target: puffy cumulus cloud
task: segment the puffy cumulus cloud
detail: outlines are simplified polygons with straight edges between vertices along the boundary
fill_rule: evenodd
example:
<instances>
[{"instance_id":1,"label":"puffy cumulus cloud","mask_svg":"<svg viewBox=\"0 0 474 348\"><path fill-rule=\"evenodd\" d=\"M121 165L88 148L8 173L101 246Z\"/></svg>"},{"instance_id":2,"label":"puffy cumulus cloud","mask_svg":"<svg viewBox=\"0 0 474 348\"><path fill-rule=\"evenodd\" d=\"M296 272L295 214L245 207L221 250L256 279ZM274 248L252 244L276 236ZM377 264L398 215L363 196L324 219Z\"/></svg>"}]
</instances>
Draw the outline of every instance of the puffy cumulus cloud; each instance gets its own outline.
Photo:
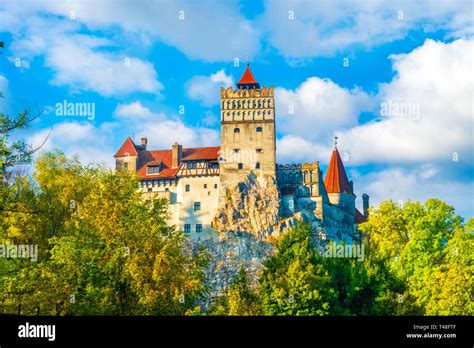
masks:
<instances>
[{"instance_id":1,"label":"puffy cumulus cloud","mask_svg":"<svg viewBox=\"0 0 474 348\"><path fill-rule=\"evenodd\" d=\"M118 123L104 123L96 128L92 123L84 122L66 122L57 124L50 129L44 129L37 132L28 137L27 143L31 144L34 148L42 146L38 154L56 149L60 149L68 156L78 155L82 163L93 163L104 164L111 168L115 166L113 155L115 153L114 144L113 131L118 127Z\"/></svg>"},{"instance_id":2,"label":"puffy cumulus cloud","mask_svg":"<svg viewBox=\"0 0 474 348\"><path fill-rule=\"evenodd\" d=\"M360 125L340 132L340 147L351 153L351 160L355 163L388 162L450 161L455 153L461 161L467 162L472 161L473 136L472 125L473 114L472 95L474 89L473 66L474 40L461 39L448 43L426 40L424 44L407 54L392 56L396 77L389 83L381 85L377 99L380 104L381 119L377 122Z\"/></svg>"},{"instance_id":3,"label":"puffy cumulus cloud","mask_svg":"<svg viewBox=\"0 0 474 348\"><path fill-rule=\"evenodd\" d=\"M158 149L169 149L176 141L186 147L215 146L220 146L219 133L215 130L202 127L190 127L186 125L181 121L177 119L169 119L159 123L154 123L148 124L143 127L138 129L138 134L147 137L151 147Z\"/></svg>"},{"instance_id":4,"label":"puffy cumulus cloud","mask_svg":"<svg viewBox=\"0 0 474 348\"><path fill-rule=\"evenodd\" d=\"M353 126L357 124L358 118L361 112L368 111L373 108L374 103L370 96L358 88L350 90L341 87L329 79L323 79L316 77L311 77L306 80L295 90L289 90L282 88L276 88L275 92L276 110L278 117L278 130L286 134L296 134L310 140L320 139L323 135L325 141L328 141L328 133L331 137L334 130Z\"/></svg>"},{"instance_id":5,"label":"puffy cumulus cloud","mask_svg":"<svg viewBox=\"0 0 474 348\"><path fill-rule=\"evenodd\" d=\"M292 163L313 162L319 160L328 162L330 157L331 151L330 147L313 143L299 136L287 135L277 140L277 163Z\"/></svg>"},{"instance_id":6,"label":"puffy cumulus cloud","mask_svg":"<svg viewBox=\"0 0 474 348\"><path fill-rule=\"evenodd\" d=\"M114 112L114 116L118 119L122 119L126 124L127 130L137 135L137 137L148 137L149 148L162 149L169 149L173 143L178 142L186 147L199 146L218 146L220 143L219 132L213 129L199 126L191 126L186 124L180 117L161 113L156 113L144 106L138 101L127 104L119 104Z\"/></svg>"},{"instance_id":7,"label":"puffy cumulus cloud","mask_svg":"<svg viewBox=\"0 0 474 348\"><path fill-rule=\"evenodd\" d=\"M187 82L186 87L187 96L194 100L198 100L202 105L210 107L219 103L219 91L220 87L226 88L230 86L234 85L234 78L230 75L226 75L225 71L222 69L209 76L203 76L201 75L195 76Z\"/></svg>"},{"instance_id":8,"label":"puffy cumulus cloud","mask_svg":"<svg viewBox=\"0 0 474 348\"><path fill-rule=\"evenodd\" d=\"M157 74L152 64L137 58L129 57L120 54L100 52L94 49L103 48L109 43L104 40L82 35L75 35L53 40L51 47L47 49L45 63L56 72L51 84L61 86L68 85L74 90L94 91L104 96L111 96L124 95L135 92L144 92L158 95L163 86L157 79Z\"/></svg>"},{"instance_id":9,"label":"puffy cumulus cloud","mask_svg":"<svg viewBox=\"0 0 474 348\"><path fill-rule=\"evenodd\" d=\"M34 2L31 6L19 6L14 3L7 1L0 8L0 20L4 20L6 24L3 30L11 32L13 37L9 50L13 55L10 60L21 59L22 68L28 68L32 60L38 56L44 56L44 62L45 66L52 69L53 73L51 84L59 86L69 86L73 92L85 90L96 92L104 96L121 96L136 92L143 92L159 95L164 86L158 81L156 70L151 63L135 57L131 57L119 52L119 48L115 43L101 37L77 34L81 27L78 22L64 18L60 18L52 16L43 16L41 2ZM29 20L20 20L27 17Z\"/></svg>"},{"instance_id":10,"label":"puffy cumulus cloud","mask_svg":"<svg viewBox=\"0 0 474 348\"><path fill-rule=\"evenodd\" d=\"M472 199L474 192L474 183L472 180L464 181L458 181L447 179L441 175L440 168L425 164L411 168L394 167L379 171L375 171L365 175L353 175L355 193L359 198L364 192L370 194L370 206L377 207L382 201L390 199L405 202L409 199L416 201L425 202L427 199L435 197L444 201L456 208L456 213L466 218L474 217L474 203ZM361 201L358 197L357 202L361 205Z\"/></svg>"},{"instance_id":11,"label":"puffy cumulus cloud","mask_svg":"<svg viewBox=\"0 0 474 348\"><path fill-rule=\"evenodd\" d=\"M136 101L131 103L125 104L118 104L114 112L114 116L118 118L138 120L149 119L155 118L157 115L153 113L150 109L142 105L140 101Z\"/></svg>"},{"instance_id":12,"label":"puffy cumulus cloud","mask_svg":"<svg viewBox=\"0 0 474 348\"><path fill-rule=\"evenodd\" d=\"M433 1L413 1L409 0L393 1L387 0L383 1L375 0L362 1L350 0L335 1L327 0L314 2L308 1L292 0L294 1L268 1L265 5L265 12L259 19L267 38L271 45L277 48L279 52L290 60L295 59L310 59L315 56L330 55L356 45L368 48L402 38L411 30L423 30L427 32L442 29L447 31L451 36L462 37L474 34L472 22L472 4L471 0L451 1L447 0Z\"/></svg>"},{"instance_id":13,"label":"puffy cumulus cloud","mask_svg":"<svg viewBox=\"0 0 474 348\"><path fill-rule=\"evenodd\" d=\"M260 49L260 35L253 24L242 15L239 2L206 0L197 2L180 0L176 1L157 1L139 0L131 2L108 0L95 1L89 0L74 0L64 1L46 0L32 5L33 9L39 12L63 16L68 18L73 14L76 21L85 25L91 30L115 28L120 27L124 32L139 33L144 33L147 41L150 37L158 39L165 43L175 47L190 58L211 61L228 61L247 53L255 57ZM18 5L10 4L10 7L18 10Z\"/></svg>"}]
</instances>

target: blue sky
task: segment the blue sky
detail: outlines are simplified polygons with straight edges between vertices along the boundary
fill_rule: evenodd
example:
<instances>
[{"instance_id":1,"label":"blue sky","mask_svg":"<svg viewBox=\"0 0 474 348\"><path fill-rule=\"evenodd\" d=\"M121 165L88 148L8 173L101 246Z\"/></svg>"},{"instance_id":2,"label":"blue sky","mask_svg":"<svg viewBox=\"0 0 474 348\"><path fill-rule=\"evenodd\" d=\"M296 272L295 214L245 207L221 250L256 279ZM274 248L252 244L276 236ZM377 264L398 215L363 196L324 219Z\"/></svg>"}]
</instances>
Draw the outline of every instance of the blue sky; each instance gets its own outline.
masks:
<instances>
[{"instance_id":1,"label":"blue sky","mask_svg":"<svg viewBox=\"0 0 474 348\"><path fill-rule=\"evenodd\" d=\"M39 144L51 132L44 150L58 148L70 155L78 153L83 162L103 162L113 166L113 155L127 136L147 136L151 149L169 148L176 140L186 147L219 145L219 87L235 84L242 75L248 56L255 76L262 85L275 86L277 134L277 157L279 163L320 161L324 171L329 160L334 132L339 136L339 148L357 195L367 191L373 205L390 198L399 201L440 198L453 205L462 216L470 217L474 215L473 148L473 10L471 1L218 1L21 1L7 1L0 3L0 38L6 45L0 60L0 88L6 96L0 102L1 111L13 114L28 106L32 111L43 109L44 113L24 135L31 144ZM58 116L54 106L65 101L76 103L91 103L96 108L93 119L81 116Z\"/></svg>"}]
</instances>

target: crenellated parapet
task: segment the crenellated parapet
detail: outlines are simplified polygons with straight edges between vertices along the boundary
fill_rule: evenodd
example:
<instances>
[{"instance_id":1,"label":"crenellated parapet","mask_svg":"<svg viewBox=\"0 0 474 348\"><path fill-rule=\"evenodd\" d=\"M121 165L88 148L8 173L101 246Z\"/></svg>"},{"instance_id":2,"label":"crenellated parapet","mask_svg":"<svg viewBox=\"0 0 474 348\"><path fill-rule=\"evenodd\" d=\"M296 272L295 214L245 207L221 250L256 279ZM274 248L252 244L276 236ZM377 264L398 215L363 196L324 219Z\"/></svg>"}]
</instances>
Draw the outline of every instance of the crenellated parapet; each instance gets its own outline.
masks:
<instances>
[{"instance_id":1,"label":"crenellated parapet","mask_svg":"<svg viewBox=\"0 0 474 348\"><path fill-rule=\"evenodd\" d=\"M224 87L220 87L221 99L227 99L250 98L263 98L267 97L271 98L274 97L274 87L272 86L268 88L264 86L260 89L235 89L231 86L226 89Z\"/></svg>"},{"instance_id":2,"label":"crenellated parapet","mask_svg":"<svg viewBox=\"0 0 474 348\"><path fill-rule=\"evenodd\" d=\"M260 89L233 89L232 87L226 88L221 88L221 121L226 122L253 121L267 121L274 120L274 87L267 88L264 86Z\"/></svg>"}]
</instances>

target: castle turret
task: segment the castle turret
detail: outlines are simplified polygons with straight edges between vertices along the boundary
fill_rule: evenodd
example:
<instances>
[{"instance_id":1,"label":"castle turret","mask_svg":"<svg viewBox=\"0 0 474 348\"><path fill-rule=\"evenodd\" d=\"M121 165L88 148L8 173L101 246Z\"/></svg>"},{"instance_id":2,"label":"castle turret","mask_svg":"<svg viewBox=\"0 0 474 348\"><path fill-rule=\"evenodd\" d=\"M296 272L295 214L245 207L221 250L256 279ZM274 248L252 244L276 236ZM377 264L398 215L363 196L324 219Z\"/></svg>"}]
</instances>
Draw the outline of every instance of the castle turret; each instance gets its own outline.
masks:
<instances>
[{"instance_id":1,"label":"castle turret","mask_svg":"<svg viewBox=\"0 0 474 348\"><path fill-rule=\"evenodd\" d=\"M355 199L356 197L353 192L352 184L348 179L343 163L337 148L337 142L332 154L327 172L325 177L324 182L328 195L330 203L338 206L353 215L355 215Z\"/></svg>"},{"instance_id":2,"label":"castle turret","mask_svg":"<svg viewBox=\"0 0 474 348\"><path fill-rule=\"evenodd\" d=\"M129 170L136 173L137 168L138 152L136 146L130 137L128 137L114 156L116 163L116 169L124 169Z\"/></svg>"},{"instance_id":3,"label":"castle turret","mask_svg":"<svg viewBox=\"0 0 474 348\"><path fill-rule=\"evenodd\" d=\"M248 64L246 70L237 84L238 89L234 90L231 86L227 89L221 88L221 126L220 201L225 194L227 190L232 188L248 176L252 172L259 177L275 177L276 173L274 101L274 87L267 88L259 84L253 75Z\"/></svg>"}]
</instances>

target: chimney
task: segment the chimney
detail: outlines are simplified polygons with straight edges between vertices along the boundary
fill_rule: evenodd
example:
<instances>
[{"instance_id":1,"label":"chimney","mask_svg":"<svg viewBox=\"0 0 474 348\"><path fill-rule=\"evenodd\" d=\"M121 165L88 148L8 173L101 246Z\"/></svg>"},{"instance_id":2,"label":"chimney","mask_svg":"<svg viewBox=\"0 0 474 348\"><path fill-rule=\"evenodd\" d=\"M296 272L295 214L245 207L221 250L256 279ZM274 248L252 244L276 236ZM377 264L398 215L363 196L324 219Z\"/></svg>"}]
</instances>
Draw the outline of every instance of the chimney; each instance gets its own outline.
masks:
<instances>
[{"instance_id":1,"label":"chimney","mask_svg":"<svg viewBox=\"0 0 474 348\"><path fill-rule=\"evenodd\" d=\"M172 168L176 168L179 167L181 161L182 153L182 146L180 145L176 142L173 146L172 144Z\"/></svg>"},{"instance_id":2,"label":"chimney","mask_svg":"<svg viewBox=\"0 0 474 348\"><path fill-rule=\"evenodd\" d=\"M147 142L147 137L142 137L141 140L141 145L143 148L143 150L146 150Z\"/></svg>"},{"instance_id":3,"label":"chimney","mask_svg":"<svg viewBox=\"0 0 474 348\"><path fill-rule=\"evenodd\" d=\"M362 196L363 204L363 214L366 219L368 218L369 199L369 195L368 195L364 193Z\"/></svg>"}]
</instances>

